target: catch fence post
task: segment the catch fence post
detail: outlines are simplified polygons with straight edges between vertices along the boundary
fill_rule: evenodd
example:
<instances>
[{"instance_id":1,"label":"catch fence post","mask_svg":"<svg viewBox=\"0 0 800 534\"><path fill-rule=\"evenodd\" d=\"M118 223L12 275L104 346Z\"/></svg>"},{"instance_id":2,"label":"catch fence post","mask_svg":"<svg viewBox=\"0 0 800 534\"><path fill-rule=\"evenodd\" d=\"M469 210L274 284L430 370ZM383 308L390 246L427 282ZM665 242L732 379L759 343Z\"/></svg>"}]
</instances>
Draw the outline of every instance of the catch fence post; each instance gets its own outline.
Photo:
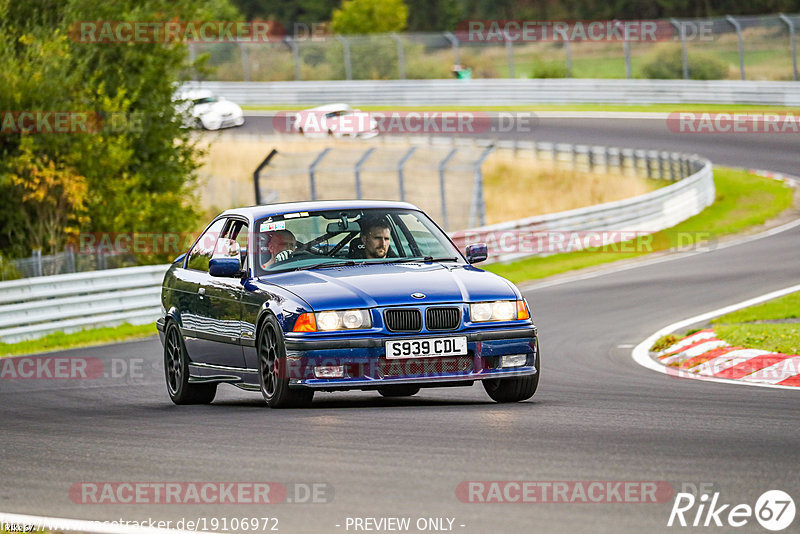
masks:
<instances>
[{"instance_id":1,"label":"catch fence post","mask_svg":"<svg viewBox=\"0 0 800 534\"><path fill-rule=\"evenodd\" d=\"M397 168L398 178L399 196L401 201L405 201L404 171L404 168L407 162L415 152L418 146L412 146L402 157L399 161Z\"/></svg>"},{"instance_id":2,"label":"catch fence post","mask_svg":"<svg viewBox=\"0 0 800 534\"><path fill-rule=\"evenodd\" d=\"M313 201L317 200L316 186L315 179L315 175L317 166L321 163L323 159L332 149L331 147L327 147L319 153L315 159L309 167L309 176L310 192L311 200Z\"/></svg>"},{"instance_id":3,"label":"catch fence post","mask_svg":"<svg viewBox=\"0 0 800 534\"><path fill-rule=\"evenodd\" d=\"M362 167L375 150L377 147L372 147L367 150L357 162L354 169L355 171L355 178L356 198L361 201L362 198L362 192L360 176Z\"/></svg>"},{"instance_id":4,"label":"catch fence post","mask_svg":"<svg viewBox=\"0 0 800 534\"><path fill-rule=\"evenodd\" d=\"M740 75L742 81L746 79L744 59L743 38L740 24L734 17L730 15L726 15L726 20L735 28L737 36L738 45L738 49L740 68Z\"/></svg>"},{"instance_id":5,"label":"catch fence post","mask_svg":"<svg viewBox=\"0 0 800 534\"><path fill-rule=\"evenodd\" d=\"M450 160L454 157L458 150L457 148L453 148L444 159L440 162L439 167L440 190L441 196L441 204L442 218L445 229L449 231L449 224L447 210L445 180L445 175L446 167Z\"/></svg>"}]
</instances>

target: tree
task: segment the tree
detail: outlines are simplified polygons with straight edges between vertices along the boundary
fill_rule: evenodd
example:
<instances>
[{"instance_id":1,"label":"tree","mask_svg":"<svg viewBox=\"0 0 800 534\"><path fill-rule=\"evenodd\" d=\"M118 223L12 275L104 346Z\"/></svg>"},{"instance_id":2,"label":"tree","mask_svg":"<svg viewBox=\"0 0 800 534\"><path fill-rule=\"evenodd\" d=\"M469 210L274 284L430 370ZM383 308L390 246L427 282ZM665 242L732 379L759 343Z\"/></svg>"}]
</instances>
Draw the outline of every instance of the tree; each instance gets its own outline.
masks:
<instances>
[{"instance_id":1,"label":"tree","mask_svg":"<svg viewBox=\"0 0 800 534\"><path fill-rule=\"evenodd\" d=\"M361 34L399 32L405 29L408 16L408 9L403 0L344 0L341 9L334 10L331 27L334 33L345 34Z\"/></svg>"},{"instance_id":2,"label":"tree","mask_svg":"<svg viewBox=\"0 0 800 534\"><path fill-rule=\"evenodd\" d=\"M58 165L45 154L34 154L30 137L23 140L20 154L10 162L10 184L19 196L19 211L25 231L20 238L25 239L32 249L38 249L48 254L54 254L63 250L68 240L77 236L80 226L88 221L85 206L87 195L87 184L85 178L63 164Z\"/></svg>"},{"instance_id":3,"label":"tree","mask_svg":"<svg viewBox=\"0 0 800 534\"><path fill-rule=\"evenodd\" d=\"M96 3L89 0L0 0L0 109L32 112L65 111L96 119L90 132L38 133L5 133L0 136L0 202L16 208L0 210L0 252L20 256L41 244L30 239L30 228L45 211L55 224L48 223L47 243L60 243L77 228L84 232L183 232L196 230L198 214L193 202L199 151L172 100L177 84L186 73L187 48L184 42L127 42L99 44L77 40L69 33L72 24L82 21L236 20L238 13L226 0L211 0L201 3L191 0L122 0L111 3Z\"/></svg>"},{"instance_id":4,"label":"tree","mask_svg":"<svg viewBox=\"0 0 800 534\"><path fill-rule=\"evenodd\" d=\"M459 5L457 0L407 0L408 8L408 21L407 19L408 30L412 32L420 32L450 30L455 30L459 22L463 19Z\"/></svg>"}]
</instances>

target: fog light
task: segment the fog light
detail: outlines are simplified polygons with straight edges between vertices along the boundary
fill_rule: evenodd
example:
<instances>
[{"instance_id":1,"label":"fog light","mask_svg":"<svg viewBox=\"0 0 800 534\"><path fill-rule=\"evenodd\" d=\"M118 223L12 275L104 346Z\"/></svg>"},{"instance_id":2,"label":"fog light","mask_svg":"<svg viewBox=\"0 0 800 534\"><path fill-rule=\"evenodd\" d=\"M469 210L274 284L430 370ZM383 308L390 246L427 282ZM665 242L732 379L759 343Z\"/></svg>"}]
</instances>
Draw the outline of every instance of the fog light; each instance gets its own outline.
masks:
<instances>
[{"instance_id":1,"label":"fog light","mask_svg":"<svg viewBox=\"0 0 800 534\"><path fill-rule=\"evenodd\" d=\"M325 366L316 366L314 369L314 374L316 378L343 378L344 374L344 366L340 365L327 365Z\"/></svg>"},{"instance_id":2,"label":"fog light","mask_svg":"<svg viewBox=\"0 0 800 534\"><path fill-rule=\"evenodd\" d=\"M525 365L527 358L527 354L517 354L513 355L506 355L501 357L501 367L505 368L512 367L517 367Z\"/></svg>"}]
</instances>

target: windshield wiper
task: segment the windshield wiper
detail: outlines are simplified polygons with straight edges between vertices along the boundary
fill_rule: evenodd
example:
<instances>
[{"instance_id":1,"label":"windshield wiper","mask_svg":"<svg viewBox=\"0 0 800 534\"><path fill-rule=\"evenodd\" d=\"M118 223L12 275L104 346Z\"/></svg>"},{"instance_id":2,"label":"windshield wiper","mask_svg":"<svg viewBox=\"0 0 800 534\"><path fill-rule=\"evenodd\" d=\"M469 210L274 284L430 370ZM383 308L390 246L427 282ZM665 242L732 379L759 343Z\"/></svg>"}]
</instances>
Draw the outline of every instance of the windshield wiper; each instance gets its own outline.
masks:
<instances>
[{"instance_id":1,"label":"windshield wiper","mask_svg":"<svg viewBox=\"0 0 800 534\"><path fill-rule=\"evenodd\" d=\"M298 267L293 270L297 271L304 270L309 270L317 268L337 267L348 266L355 266L356 262L352 260L347 260L345 261L323 262L319 262L314 264Z\"/></svg>"},{"instance_id":2,"label":"windshield wiper","mask_svg":"<svg viewBox=\"0 0 800 534\"><path fill-rule=\"evenodd\" d=\"M429 262L452 261L457 261L457 257L449 257L435 258L431 256L426 256L422 258L418 257L400 258L387 261L380 263L396 263L419 262Z\"/></svg>"}]
</instances>

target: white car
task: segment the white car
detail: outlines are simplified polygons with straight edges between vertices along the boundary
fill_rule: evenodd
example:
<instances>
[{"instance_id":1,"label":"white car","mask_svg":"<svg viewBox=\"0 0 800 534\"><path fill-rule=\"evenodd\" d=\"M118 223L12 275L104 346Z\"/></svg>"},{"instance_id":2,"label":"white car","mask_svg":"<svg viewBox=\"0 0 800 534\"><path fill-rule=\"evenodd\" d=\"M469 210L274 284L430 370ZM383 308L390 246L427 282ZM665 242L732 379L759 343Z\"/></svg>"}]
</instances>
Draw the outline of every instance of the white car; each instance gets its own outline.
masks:
<instances>
[{"instance_id":1,"label":"white car","mask_svg":"<svg viewBox=\"0 0 800 534\"><path fill-rule=\"evenodd\" d=\"M337 103L316 107L296 113L293 118L292 125L292 130L308 137L322 137L326 136L360 138L370 138L378 135L378 123L366 112L360 111L342 103Z\"/></svg>"},{"instance_id":2,"label":"white car","mask_svg":"<svg viewBox=\"0 0 800 534\"><path fill-rule=\"evenodd\" d=\"M215 95L212 91L204 89L193 89L179 93L176 98L183 102L178 105L179 111L187 111L190 118L187 125L201 127L207 130L216 130L229 127L240 126L245 122L243 112L240 106L222 97Z\"/></svg>"}]
</instances>

